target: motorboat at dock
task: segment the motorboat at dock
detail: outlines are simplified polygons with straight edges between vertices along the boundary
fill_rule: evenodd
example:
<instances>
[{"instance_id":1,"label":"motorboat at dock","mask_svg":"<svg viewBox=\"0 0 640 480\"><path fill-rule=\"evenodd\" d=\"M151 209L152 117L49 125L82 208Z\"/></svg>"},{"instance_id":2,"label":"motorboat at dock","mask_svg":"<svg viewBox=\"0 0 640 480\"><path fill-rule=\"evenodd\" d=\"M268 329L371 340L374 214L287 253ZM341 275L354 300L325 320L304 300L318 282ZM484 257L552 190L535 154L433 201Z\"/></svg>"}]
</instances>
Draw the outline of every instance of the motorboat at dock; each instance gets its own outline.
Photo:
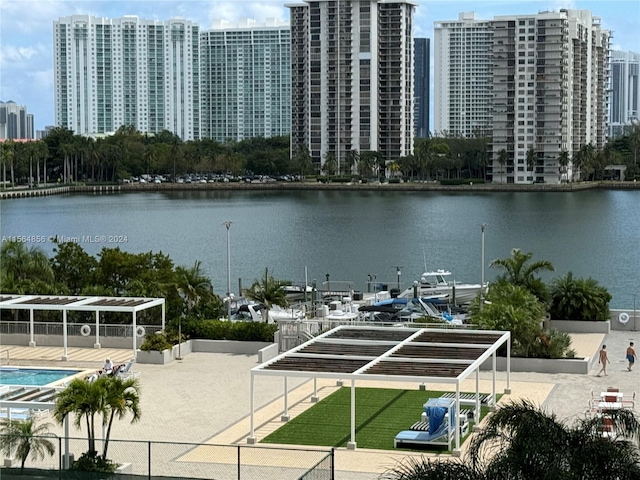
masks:
<instances>
[{"instance_id":1,"label":"motorboat at dock","mask_svg":"<svg viewBox=\"0 0 640 480\"><path fill-rule=\"evenodd\" d=\"M408 288L398 295L399 298L414 298L437 297L440 303L448 303L456 305L462 305L471 303L478 295L482 289L482 285L478 284L458 283L454 280L449 280L452 275L450 271L439 269L434 271L428 271L423 273L419 281L414 282L414 286ZM488 285L484 285L485 291Z\"/></svg>"}]
</instances>

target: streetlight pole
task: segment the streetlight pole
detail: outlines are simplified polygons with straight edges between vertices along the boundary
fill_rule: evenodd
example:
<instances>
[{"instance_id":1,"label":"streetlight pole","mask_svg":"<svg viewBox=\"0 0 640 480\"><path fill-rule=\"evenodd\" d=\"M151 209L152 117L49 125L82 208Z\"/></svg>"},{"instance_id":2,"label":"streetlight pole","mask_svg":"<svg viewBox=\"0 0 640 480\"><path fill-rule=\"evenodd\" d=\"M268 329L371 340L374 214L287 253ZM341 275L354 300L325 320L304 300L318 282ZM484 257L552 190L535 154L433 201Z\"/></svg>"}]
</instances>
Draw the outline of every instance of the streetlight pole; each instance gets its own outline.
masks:
<instances>
[{"instance_id":1,"label":"streetlight pole","mask_svg":"<svg viewBox=\"0 0 640 480\"><path fill-rule=\"evenodd\" d=\"M484 258L485 250L485 230L488 224L484 223L481 223L481 263L482 261L481 268L481 278L480 301L480 308L482 308L483 299L484 295L484 279L485 257Z\"/></svg>"},{"instance_id":2,"label":"streetlight pole","mask_svg":"<svg viewBox=\"0 0 640 480\"><path fill-rule=\"evenodd\" d=\"M226 221L222 223L226 227L227 233L227 298L228 303L227 307L228 319L230 322L231 318L231 274L230 270L231 266L230 251L230 229L232 222L230 221Z\"/></svg>"},{"instance_id":3,"label":"streetlight pole","mask_svg":"<svg viewBox=\"0 0 640 480\"><path fill-rule=\"evenodd\" d=\"M397 275L397 289L400 290L400 286L401 268L403 267L397 266L396 265Z\"/></svg>"}]
</instances>

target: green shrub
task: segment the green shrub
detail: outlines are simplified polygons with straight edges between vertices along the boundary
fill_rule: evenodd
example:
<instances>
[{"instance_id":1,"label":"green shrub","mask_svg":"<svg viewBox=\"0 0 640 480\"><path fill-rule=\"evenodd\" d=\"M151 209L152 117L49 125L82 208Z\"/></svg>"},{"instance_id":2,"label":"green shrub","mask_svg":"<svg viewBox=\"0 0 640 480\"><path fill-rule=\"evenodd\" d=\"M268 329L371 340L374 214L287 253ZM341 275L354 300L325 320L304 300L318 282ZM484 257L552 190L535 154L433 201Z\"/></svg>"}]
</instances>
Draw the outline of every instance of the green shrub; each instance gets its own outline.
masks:
<instances>
[{"instance_id":1,"label":"green shrub","mask_svg":"<svg viewBox=\"0 0 640 480\"><path fill-rule=\"evenodd\" d=\"M226 340L245 341L273 342L274 338L274 334L278 327L276 324L270 324L258 322L231 322L223 320L215 320L183 319L181 323L181 329L184 337L194 339ZM168 325L167 330L173 332L177 332L178 326L177 320L172 320Z\"/></svg>"},{"instance_id":2,"label":"green shrub","mask_svg":"<svg viewBox=\"0 0 640 480\"><path fill-rule=\"evenodd\" d=\"M551 286L551 299L550 314L553 319L568 320L585 320L606 321L610 319L609 303L612 297L610 293L595 280L591 278L586 279L574 278L571 271L566 276L553 280Z\"/></svg>"},{"instance_id":3,"label":"green shrub","mask_svg":"<svg viewBox=\"0 0 640 480\"><path fill-rule=\"evenodd\" d=\"M119 465L98 454L94 451L84 453L76 460L71 465L70 470L84 472L100 472L108 474L113 473ZM107 475L103 478L107 478L111 475ZM90 478L98 478L93 476Z\"/></svg>"},{"instance_id":4,"label":"green shrub","mask_svg":"<svg viewBox=\"0 0 640 480\"><path fill-rule=\"evenodd\" d=\"M143 342L140 346L140 350L145 351L161 351L169 349L173 347L174 343L171 341L166 332L161 331L147 334Z\"/></svg>"}]
</instances>

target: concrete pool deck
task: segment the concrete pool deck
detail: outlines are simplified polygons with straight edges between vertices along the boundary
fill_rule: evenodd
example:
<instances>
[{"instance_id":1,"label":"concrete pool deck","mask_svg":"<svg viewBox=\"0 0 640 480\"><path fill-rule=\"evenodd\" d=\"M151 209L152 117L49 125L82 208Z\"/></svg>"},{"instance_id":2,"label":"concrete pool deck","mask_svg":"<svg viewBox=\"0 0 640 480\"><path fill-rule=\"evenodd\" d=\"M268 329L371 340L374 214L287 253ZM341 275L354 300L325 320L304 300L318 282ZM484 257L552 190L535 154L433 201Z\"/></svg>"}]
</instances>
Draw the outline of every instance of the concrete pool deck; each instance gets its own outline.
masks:
<instances>
[{"instance_id":1,"label":"concrete pool deck","mask_svg":"<svg viewBox=\"0 0 640 480\"><path fill-rule=\"evenodd\" d=\"M142 417L138 423L132 425L126 420L115 423L112 434L113 439L220 444L244 444L249 433L250 391L250 369L257 365L257 355L191 353L181 361L163 365L134 364L132 370L140 372ZM592 391L599 392L613 385L629 396L640 384L640 367L629 373L626 368L625 351L630 341L640 341L640 333L614 331L607 335L595 334L574 336L573 346L579 356L595 357L602 342L606 342L611 362L607 377L596 377L599 367L596 359L588 375L526 373L511 373L511 394L503 396L502 402L517 398L527 398L569 422L584 415ZM415 454L410 452L380 451L358 449L351 451L341 448L336 450L336 469L338 479L372 479L395 464L397 460ZM276 377L255 376L256 436L260 439L282 424L280 418L283 408L283 379ZM37 351L44 347L25 348L33 352L33 357L12 365L60 367L100 368L106 356L116 357L111 349L92 350L66 362L60 361L61 348L54 348L56 354L52 360L42 360L43 354ZM313 390L313 381L289 378L289 414L293 417L312 405L309 398ZM320 397L324 398L337 388L334 381L318 380ZM491 372L480 372L481 391L490 391ZM502 393L507 375L499 371L497 378L497 391ZM71 435L82 439L83 433L72 429ZM392 388L404 388L396 382L383 385ZM63 427L55 426L52 431L61 436ZM131 350L125 350L125 360L131 357ZM358 382L357 386L372 386L367 382ZM436 385L428 384L428 389L441 389ZM271 461L265 455L263 462ZM405 385L415 389L418 385ZM411 417L419 417L419 411Z\"/></svg>"}]
</instances>

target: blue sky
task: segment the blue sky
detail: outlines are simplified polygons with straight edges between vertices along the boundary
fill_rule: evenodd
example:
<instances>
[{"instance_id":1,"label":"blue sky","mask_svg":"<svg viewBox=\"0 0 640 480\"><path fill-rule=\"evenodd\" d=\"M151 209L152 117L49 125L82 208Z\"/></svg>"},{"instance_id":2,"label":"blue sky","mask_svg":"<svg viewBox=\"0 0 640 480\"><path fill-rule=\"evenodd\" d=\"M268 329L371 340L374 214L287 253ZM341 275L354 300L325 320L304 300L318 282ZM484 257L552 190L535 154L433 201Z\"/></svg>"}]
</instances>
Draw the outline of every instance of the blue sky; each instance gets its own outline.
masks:
<instances>
[{"instance_id":1,"label":"blue sky","mask_svg":"<svg viewBox=\"0 0 640 480\"><path fill-rule=\"evenodd\" d=\"M284 7L284 3L295 3L295 0L251 0L213 1L186 0L180 1L122 0L100 1L86 0L74 1L52 0L0 0L0 100L11 100L27 106L27 110L35 115L35 128L40 129L54 122L52 27L55 19L74 14L89 14L108 17L119 17L125 15L136 15L142 18L166 19L176 16L199 22L202 29L208 28L214 19L235 20L250 18L260 21L270 16L288 21L288 9ZM457 19L459 12L476 11L476 18L489 19L496 15L537 13L542 10L556 10L560 8L588 9L602 18L603 27L613 31L612 49L640 52L640 0L601 1L560 0L524 1L515 0L507 1L489 0L476 2L442 1L419 1L416 11L415 36L433 38L433 21Z\"/></svg>"}]
</instances>

